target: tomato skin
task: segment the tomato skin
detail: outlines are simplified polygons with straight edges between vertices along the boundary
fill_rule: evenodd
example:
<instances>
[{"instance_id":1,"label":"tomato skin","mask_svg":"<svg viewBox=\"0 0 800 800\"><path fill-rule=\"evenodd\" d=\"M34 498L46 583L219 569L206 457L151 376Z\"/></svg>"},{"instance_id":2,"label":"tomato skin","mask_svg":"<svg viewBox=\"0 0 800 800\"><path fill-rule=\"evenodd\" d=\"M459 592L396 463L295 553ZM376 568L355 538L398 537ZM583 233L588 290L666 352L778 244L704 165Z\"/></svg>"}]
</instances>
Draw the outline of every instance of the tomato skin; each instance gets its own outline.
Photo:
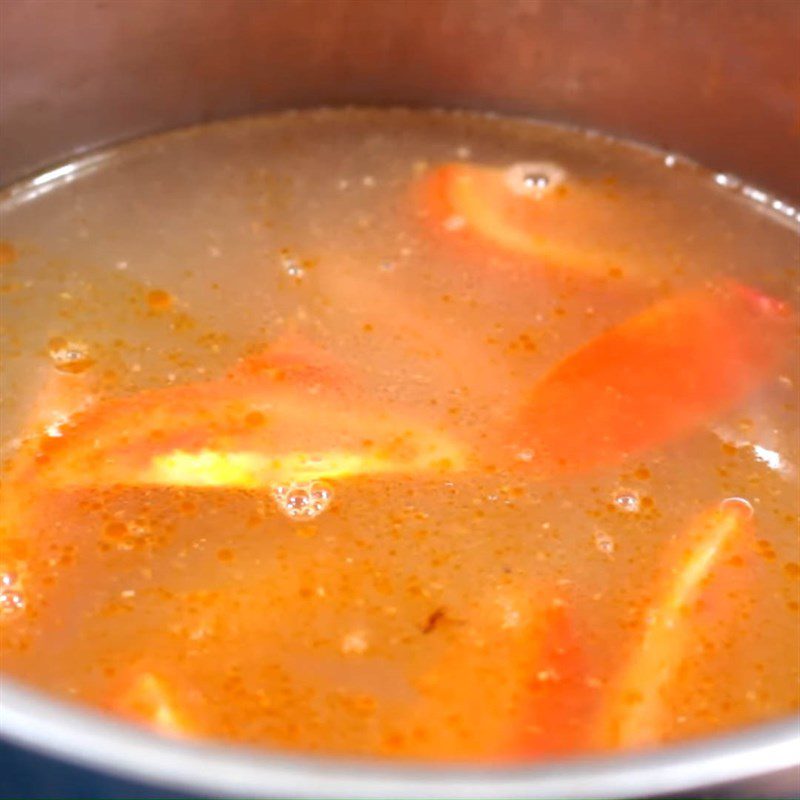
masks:
<instances>
[{"instance_id":1,"label":"tomato skin","mask_svg":"<svg viewBox=\"0 0 800 800\"><path fill-rule=\"evenodd\" d=\"M597 692L589 680L588 657L578 639L572 605L561 588L550 584L536 585L526 580L487 588L484 596L463 616L444 614L440 636L447 638L447 646L418 682L422 698L403 721L405 730L421 726L426 733L422 744L412 740L392 755L437 757L443 759L466 759L487 764L525 763L581 749L588 736L587 720L592 718ZM441 725L443 719L457 721L456 725Z\"/></svg>"},{"instance_id":2,"label":"tomato skin","mask_svg":"<svg viewBox=\"0 0 800 800\"><path fill-rule=\"evenodd\" d=\"M45 490L81 486L135 485L234 486L263 489L286 481L382 472L446 471L463 468L466 452L460 443L425 422L395 410L378 406L359 384L353 374L327 354L314 353L310 348L277 349L243 360L219 379L141 391L132 395L106 399L74 414L60 429L58 437L34 436L12 472L13 483L24 493L36 486Z\"/></svg>"},{"instance_id":3,"label":"tomato skin","mask_svg":"<svg viewBox=\"0 0 800 800\"><path fill-rule=\"evenodd\" d=\"M626 458L680 437L740 403L777 372L792 334L794 317L786 307L750 288L729 282L716 287L692 290L658 303L601 334L566 357L539 380L526 397L503 437L517 451L532 451L531 466L545 476L576 473L612 465Z\"/></svg>"},{"instance_id":4,"label":"tomato skin","mask_svg":"<svg viewBox=\"0 0 800 800\"><path fill-rule=\"evenodd\" d=\"M593 736L595 746L603 748L627 748L653 746L666 738L674 711L670 711L667 691L675 679L676 671L689 652L695 635L696 602L708 595L707 581L712 578L724 555L733 549L742 551L744 542L752 538L751 511L743 504L735 503L708 510L692 521L668 550L656 600L643 615L640 636L624 659L620 672L610 683Z\"/></svg>"},{"instance_id":5,"label":"tomato skin","mask_svg":"<svg viewBox=\"0 0 800 800\"><path fill-rule=\"evenodd\" d=\"M583 181L568 180L538 199L511 189L506 169L477 164L446 163L433 170L423 181L415 201L435 236L461 251L466 262L474 261L484 270L489 263L495 276L500 263L520 274L542 274L543 270L553 269L589 279L626 276L630 278L654 272L645 253L636 253L634 257L619 243L629 240L625 232L642 224L636 203L623 204L604 195L604 187ZM610 240L608 232L616 232Z\"/></svg>"},{"instance_id":6,"label":"tomato skin","mask_svg":"<svg viewBox=\"0 0 800 800\"><path fill-rule=\"evenodd\" d=\"M511 743L510 754L514 760L523 761L572 753L581 750L587 739L586 722L596 702L597 692L591 682L588 656L578 640L571 608L566 603L555 603L545 610L543 632L535 671L530 677L526 697L521 710L518 734Z\"/></svg>"}]
</instances>

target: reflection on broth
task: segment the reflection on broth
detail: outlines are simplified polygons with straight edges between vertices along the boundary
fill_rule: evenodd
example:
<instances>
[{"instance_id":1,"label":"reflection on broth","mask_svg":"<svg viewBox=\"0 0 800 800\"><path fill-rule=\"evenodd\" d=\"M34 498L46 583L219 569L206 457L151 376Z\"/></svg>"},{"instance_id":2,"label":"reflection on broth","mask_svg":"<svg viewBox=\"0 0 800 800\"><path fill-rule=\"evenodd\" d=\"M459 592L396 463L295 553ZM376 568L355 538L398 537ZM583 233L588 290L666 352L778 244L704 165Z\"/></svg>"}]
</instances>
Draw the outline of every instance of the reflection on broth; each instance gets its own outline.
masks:
<instances>
[{"instance_id":1,"label":"reflection on broth","mask_svg":"<svg viewBox=\"0 0 800 800\"><path fill-rule=\"evenodd\" d=\"M351 110L288 114L206 126L134 142L8 188L1 199L3 529L0 533L0 629L4 672L67 699L95 706L170 737L211 738L300 751L489 762L527 761L576 752L645 747L733 728L788 713L800 705L798 421L798 237L793 208L672 156L552 126L462 114Z\"/></svg>"}]
</instances>

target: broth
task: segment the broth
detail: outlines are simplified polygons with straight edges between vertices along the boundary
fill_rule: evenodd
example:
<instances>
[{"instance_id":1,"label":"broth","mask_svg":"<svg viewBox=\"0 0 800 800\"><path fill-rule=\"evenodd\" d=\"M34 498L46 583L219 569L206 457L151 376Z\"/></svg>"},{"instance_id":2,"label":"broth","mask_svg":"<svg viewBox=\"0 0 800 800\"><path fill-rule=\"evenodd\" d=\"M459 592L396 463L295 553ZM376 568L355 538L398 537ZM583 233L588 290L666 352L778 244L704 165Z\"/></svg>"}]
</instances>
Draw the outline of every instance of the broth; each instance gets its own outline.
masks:
<instances>
[{"instance_id":1,"label":"broth","mask_svg":"<svg viewBox=\"0 0 800 800\"><path fill-rule=\"evenodd\" d=\"M344 110L294 113L222 123L152 137L84 158L7 189L1 200L3 527L0 543L2 671L60 697L106 710L167 734L334 754L503 762L587 751L647 747L762 721L797 709L800 672L798 503L798 231L792 208L680 159L600 136L532 122L452 113Z\"/></svg>"}]
</instances>

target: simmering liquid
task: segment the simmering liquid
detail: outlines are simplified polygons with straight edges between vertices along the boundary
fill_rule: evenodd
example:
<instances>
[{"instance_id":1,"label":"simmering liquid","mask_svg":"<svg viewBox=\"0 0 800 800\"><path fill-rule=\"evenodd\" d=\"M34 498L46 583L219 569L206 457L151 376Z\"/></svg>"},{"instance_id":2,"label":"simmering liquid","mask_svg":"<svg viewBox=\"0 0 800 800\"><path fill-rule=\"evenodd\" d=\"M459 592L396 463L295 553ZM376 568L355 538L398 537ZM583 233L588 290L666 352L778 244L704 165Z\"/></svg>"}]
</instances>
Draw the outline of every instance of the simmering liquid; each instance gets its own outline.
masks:
<instances>
[{"instance_id":1,"label":"simmering liquid","mask_svg":"<svg viewBox=\"0 0 800 800\"><path fill-rule=\"evenodd\" d=\"M3 672L51 694L117 714L169 736L211 738L281 749L430 759L528 761L565 753L646 747L734 728L789 713L800 704L798 421L798 226L793 208L677 158L599 136L541 124L461 114L351 110L288 114L210 125L154 137L90 156L6 189L1 201L3 527L0 537L0 628Z\"/></svg>"}]
</instances>

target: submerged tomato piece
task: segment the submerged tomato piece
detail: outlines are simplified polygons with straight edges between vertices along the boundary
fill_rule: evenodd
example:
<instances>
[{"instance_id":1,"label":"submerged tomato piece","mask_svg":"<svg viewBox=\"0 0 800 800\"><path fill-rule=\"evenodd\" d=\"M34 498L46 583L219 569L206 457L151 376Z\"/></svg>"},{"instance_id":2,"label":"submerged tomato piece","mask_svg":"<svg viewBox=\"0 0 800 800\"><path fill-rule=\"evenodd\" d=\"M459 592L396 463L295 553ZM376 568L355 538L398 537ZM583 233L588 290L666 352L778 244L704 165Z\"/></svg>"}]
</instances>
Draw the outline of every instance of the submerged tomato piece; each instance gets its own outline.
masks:
<instances>
[{"instance_id":1,"label":"submerged tomato piece","mask_svg":"<svg viewBox=\"0 0 800 800\"><path fill-rule=\"evenodd\" d=\"M532 467L545 475L572 473L609 465L687 433L739 403L773 375L787 348L793 329L793 317L783 305L747 287L728 282L718 288L690 291L659 303L605 332L565 358L537 382L504 436L517 452L525 450L533 452Z\"/></svg>"},{"instance_id":2,"label":"submerged tomato piece","mask_svg":"<svg viewBox=\"0 0 800 800\"><path fill-rule=\"evenodd\" d=\"M569 607L563 604L556 604L546 610L544 631L535 668L529 679L519 725L520 731L512 742L511 754L520 760L576 752L587 742L586 720L596 701L596 691L590 686L587 658L577 639Z\"/></svg>"},{"instance_id":3,"label":"submerged tomato piece","mask_svg":"<svg viewBox=\"0 0 800 800\"><path fill-rule=\"evenodd\" d=\"M474 164L452 163L440 166L426 178L423 187L422 208L439 233L451 241L460 241L474 253L491 251L524 258L526 264L551 265L589 276L615 276L642 271L644 254L633 254L628 249L626 231L642 224L634 212L635 202L622 205L608 186L571 179L554 164L515 165L507 169ZM539 188L539 180L548 182L547 188Z\"/></svg>"},{"instance_id":4,"label":"submerged tomato piece","mask_svg":"<svg viewBox=\"0 0 800 800\"><path fill-rule=\"evenodd\" d=\"M242 381L255 380L270 380L282 383L317 394L327 392L343 395L355 389L357 385L357 376L345 365L326 350L298 334L286 334L272 346L259 353L242 358L227 374L229 378Z\"/></svg>"},{"instance_id":5,"label":"submerged tomato piece","mask_svg":"<svg viewBox=\"0 0 800 800\"><path fill-rule=\"evenodd\" d=\"M426 671L418 683L422 699L409 720L403 719L403 730L415 731L413 739L405 739L396 755L478 760L491 763L530 761L577 747L586 733L585 718L579 716L587 701L585 662L573 635L568 606L543 600L543 592L526 590L519 586L504 586L492 592L467 617L446 615L436 624L437 636L447 637L444 655Z\"/></svg>"},{"instance_id":6,"label":"submerged tomato piece","mask_svg":"<svg viewBox=\"0 0 800 800\"><path fill-rule=\"evenodd\" d=\"M54 438L46 436L39 441L29 474L49 488L109 484L261 487L287 481L380 472L459 469L465 456L460 446L435 429L370 404L340 369L338 375L329 356L323 361L283 350L246 360L220 380L151 390L98 403L73 417Z\"/></svg>"},{"instance_id":7,"label":"submerged tomato piece","mask_svg":"<svg viewBox=\"0 0 800 800\"><path fill-rule=\"evenodd\" d=\"M465 389L474 397L494 397L516 389L509 364L489 347L485 341L459 319L447 303L437 304L391 283L384 283L379 279L349 275L344 272L331 271L326 277L325 287L333 305L345 308L362 327L365 322L370 332L370 347L387 348L394 359L414 358L414 369L429 366L439 393L457 387Z\"/></svg>"},{"instance_id":8,"label":"submerged tomato piece","mask_svg":"<svg viewBox=\"0 0 800 800\"><path fill-rule=\"evenodd\" d=\"M656 744L662 741L666 732L664 727L670 716L665 693L678 667L687 654L693 630L691 613L721 557L732 544L739 543L750 528L750 511L742 504L724 504L720 508L707 512L694 521L678 541L669 559L660 594L645 614L643 632L615 682L604 705L597 738L599 746L624 748Z\"/></svg>"},{"instance_id":9,"label":"submerged tomato piece","mask_svg":"<svg viewBox=\"0 0 800 800\"><path fill-rule=\"evenodd\" d=\"M113 709L124 716L148 726L165 735L181 737L191 735L194 727L190 722L187 714L182 712L174 696L174 691L163 678L151 672L144 672L137 675L119 698L110 705Z\"/></svg>"}]
</instances>

